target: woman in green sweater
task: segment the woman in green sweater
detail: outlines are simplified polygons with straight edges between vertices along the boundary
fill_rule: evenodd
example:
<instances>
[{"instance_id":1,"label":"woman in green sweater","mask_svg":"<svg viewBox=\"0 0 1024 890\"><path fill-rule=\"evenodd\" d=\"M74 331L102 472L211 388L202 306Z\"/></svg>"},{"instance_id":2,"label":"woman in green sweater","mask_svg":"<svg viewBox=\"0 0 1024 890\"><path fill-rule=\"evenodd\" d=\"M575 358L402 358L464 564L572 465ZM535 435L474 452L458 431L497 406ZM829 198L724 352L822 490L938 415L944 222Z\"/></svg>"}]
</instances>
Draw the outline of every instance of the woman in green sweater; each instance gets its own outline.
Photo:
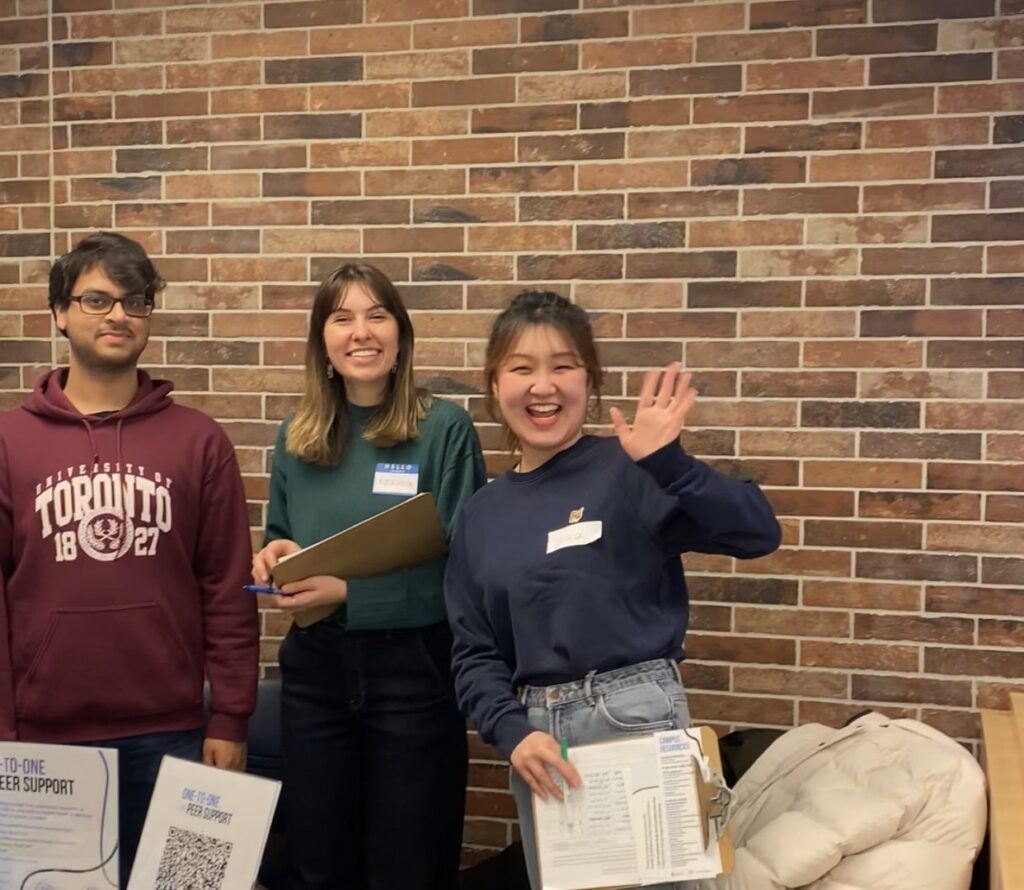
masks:
<instances>
[{"instance_id":1,"label":"woman in green sweater","mask_svg":"<svg viewBox=\"0 0 1024 890\"><path fill-rule=\"evenodd\" d=\"M453 890L457 885L467 767L465 724L455 704L449 667L451 642L443 603L444 558L409 570L354 581L319 575L289 584L268 601L287 612L334 605L334 612L302 629L293 624L281 647L284 793L288 831L289 890ZM372 516L417 493L431 491L450 537L461 506L486 479L478 438L465 410L416 388L413 381L413 327L395 287L381 271L367 264L347 264L334 271L318 288L311 314L303 397L294 415L282 423L273 456L266 545L253 559L253 574L258 583L267 583L278 559Z\"/></svg>"}]
</instances>

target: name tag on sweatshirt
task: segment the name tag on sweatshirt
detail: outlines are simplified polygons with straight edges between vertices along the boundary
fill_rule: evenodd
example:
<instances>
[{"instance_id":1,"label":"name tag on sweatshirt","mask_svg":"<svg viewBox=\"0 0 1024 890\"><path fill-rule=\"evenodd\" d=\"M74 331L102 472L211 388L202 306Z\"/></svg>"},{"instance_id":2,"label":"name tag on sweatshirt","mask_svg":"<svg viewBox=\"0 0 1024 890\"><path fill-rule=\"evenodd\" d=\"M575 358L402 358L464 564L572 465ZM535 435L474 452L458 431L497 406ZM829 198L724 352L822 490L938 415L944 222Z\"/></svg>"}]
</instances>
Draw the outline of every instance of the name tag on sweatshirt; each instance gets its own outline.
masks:
<instances>
[{"instance_id":1,"label":"name tag on sweatshirt","mask_svg":"<svg viewBox=\"0 0 1024 890\"><path fill-rule=\"evenodd\" d=\"M418 490L418 465L410 464L384 463L377 463L375 471L372 490L372 494L389 495L416 495Z\"/></svg>"},{"instance_id":2,"label":"name tag on sweatshirt","mask_svg":"<svg viewBox=\"0 0 1024 890\"><path fill-rule=\"evenodd\" d=\"M602 521L597 520L573 524L548 532L547 549L547 554L569 547L586 545L600 539L602 535Z\"/></svg>"}]
</instances>

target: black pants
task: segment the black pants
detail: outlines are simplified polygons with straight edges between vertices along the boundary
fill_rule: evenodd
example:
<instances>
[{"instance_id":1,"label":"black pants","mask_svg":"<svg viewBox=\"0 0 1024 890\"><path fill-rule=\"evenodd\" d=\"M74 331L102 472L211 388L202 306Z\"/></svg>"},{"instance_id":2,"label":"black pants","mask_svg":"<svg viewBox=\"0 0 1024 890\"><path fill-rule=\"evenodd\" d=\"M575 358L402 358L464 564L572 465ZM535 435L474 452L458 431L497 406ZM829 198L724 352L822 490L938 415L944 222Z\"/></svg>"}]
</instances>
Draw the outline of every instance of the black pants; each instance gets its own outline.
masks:
<instances>
[{"instance_id":1,"label":"black pants","mask_svg":"<svg viewBox=\"0 0 1024 890\"><path fill-rule=\"evenodd\" d=\"M449 667L451 636L445 623L424 628L384 631L348 631L336 623L321 621L305 629L292 628L281 647L283 773L290 890L454 890L457 886L467 772L466 724L455 706Z\"/></svg>"}]
</instances>

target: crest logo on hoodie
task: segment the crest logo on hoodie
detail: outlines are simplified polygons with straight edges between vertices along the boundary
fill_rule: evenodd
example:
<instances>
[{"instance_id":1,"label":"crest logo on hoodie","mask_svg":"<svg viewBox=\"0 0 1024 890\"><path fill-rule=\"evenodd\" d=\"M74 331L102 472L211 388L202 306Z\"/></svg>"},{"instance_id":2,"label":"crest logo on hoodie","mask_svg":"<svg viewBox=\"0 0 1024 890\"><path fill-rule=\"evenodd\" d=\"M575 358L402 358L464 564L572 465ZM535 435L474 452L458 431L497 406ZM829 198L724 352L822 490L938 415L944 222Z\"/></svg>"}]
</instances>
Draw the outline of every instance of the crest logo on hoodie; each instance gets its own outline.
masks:
<instances>
[{"instance_id":1,"label":"crest logo on hoodie","mask_svg":"<svg viewBox=\"0 0 1024 890\"><path fill-rule=\"evenodd\" d=\"M104 463L91 466L83 464L66 468L50 476L36 486L35 510L40 520L41 538L54 540L55 558L58 562L74 561L82 554L98 561L113 561L131 552L140 557L155 555L161 534L172 529L171 479L159 473L147 474L145 466L129 463Z\"/></svg>"}]
</instances>

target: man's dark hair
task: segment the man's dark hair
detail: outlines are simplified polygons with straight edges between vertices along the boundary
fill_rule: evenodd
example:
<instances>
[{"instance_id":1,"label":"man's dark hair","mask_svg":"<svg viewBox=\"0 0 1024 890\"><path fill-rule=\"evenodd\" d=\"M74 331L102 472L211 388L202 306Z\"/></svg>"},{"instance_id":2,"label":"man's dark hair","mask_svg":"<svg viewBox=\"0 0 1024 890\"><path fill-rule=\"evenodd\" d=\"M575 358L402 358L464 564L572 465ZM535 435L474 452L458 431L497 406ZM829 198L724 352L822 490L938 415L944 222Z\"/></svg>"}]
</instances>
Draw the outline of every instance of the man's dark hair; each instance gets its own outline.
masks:
<instances>
[{"instance_id":1,"label":"man's dark hair","mask_svg":"<svg viewBox=\"0 0 1024 890\"><path fill-rule=\"evenodd\" d=\"M56 260L50 271L48 303L52 313L58 308L67 309L75 282L86 271L99 267L109 279L129 293L144 294L149 301L155 300L155 294L165 286L165 282L157 273L145 250L138 242L115 232L98 232L83 239L73 249Z\"/></svg>"}]
</instances>

